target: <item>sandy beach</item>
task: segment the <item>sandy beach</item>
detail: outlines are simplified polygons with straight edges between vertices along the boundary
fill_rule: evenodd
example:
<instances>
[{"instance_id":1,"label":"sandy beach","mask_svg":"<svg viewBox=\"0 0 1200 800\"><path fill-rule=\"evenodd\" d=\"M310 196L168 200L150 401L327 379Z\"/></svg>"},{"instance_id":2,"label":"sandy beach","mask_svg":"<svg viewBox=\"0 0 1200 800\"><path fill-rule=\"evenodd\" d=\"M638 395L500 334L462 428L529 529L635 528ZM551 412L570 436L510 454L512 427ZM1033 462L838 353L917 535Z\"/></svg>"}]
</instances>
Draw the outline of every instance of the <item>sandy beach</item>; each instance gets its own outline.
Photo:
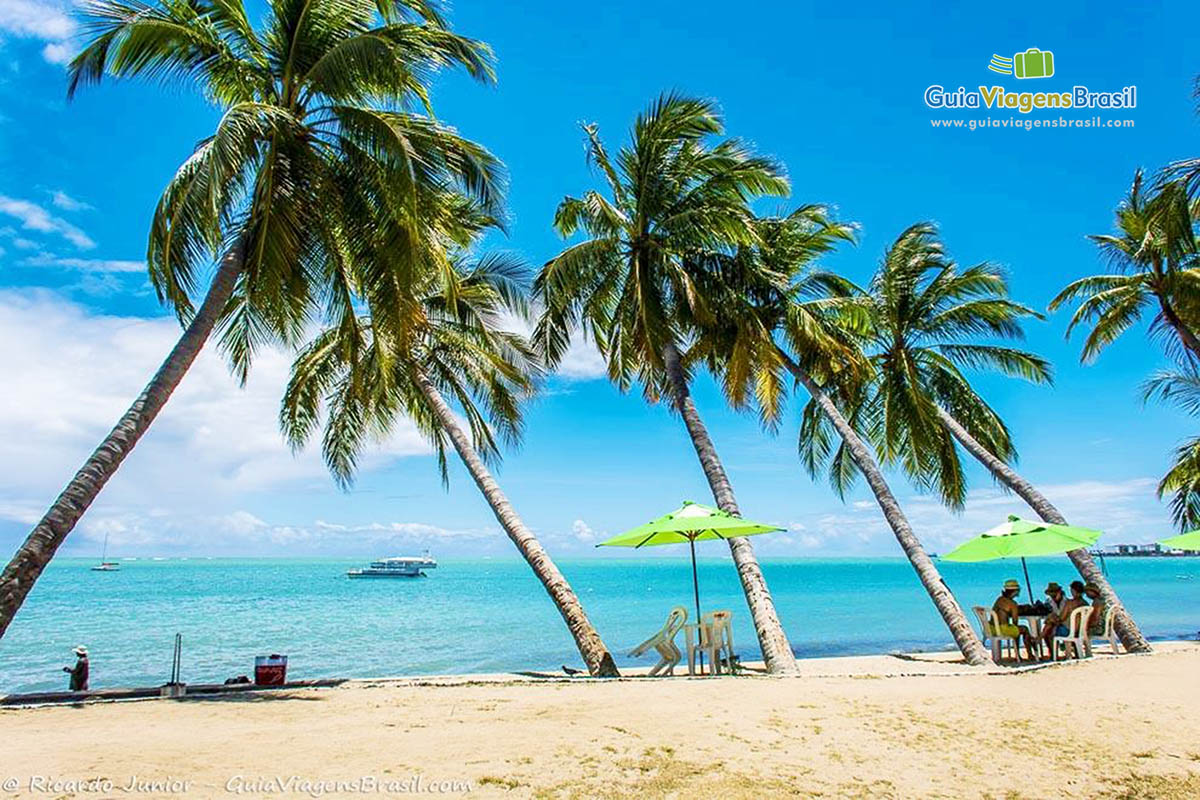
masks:
<instances>
[{"instance_id":1,"label":"sandy beach","mask_svg":"<svg viewBox=\"0 0 1200 800\"><path fill-rule=\"evenodd\" d=\"M1180 798L1200 796L1199 644L1162 643L1153 655L1112 657L1021 672L968 668L946 656L882 656L804 660L802 678L758 677L600 681L498 676L354 682L335 688L206 699L89 704L84 706L11 709L0 712L5 796L337 796L435 794L481 797L705 797Z\"/></svg>"}]
</instances>

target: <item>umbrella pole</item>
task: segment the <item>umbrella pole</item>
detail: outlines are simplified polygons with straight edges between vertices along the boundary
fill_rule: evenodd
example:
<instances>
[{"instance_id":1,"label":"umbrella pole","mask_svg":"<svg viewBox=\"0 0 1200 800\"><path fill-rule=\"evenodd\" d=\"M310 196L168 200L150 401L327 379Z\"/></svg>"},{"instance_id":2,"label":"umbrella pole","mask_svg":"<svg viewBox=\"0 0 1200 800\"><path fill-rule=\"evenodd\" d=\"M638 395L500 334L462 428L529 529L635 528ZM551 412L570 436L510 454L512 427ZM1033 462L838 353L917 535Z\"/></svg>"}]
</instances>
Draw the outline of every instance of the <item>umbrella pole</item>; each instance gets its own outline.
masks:
<instances>
[{"instance_id":1,"label":"umbrella pole","mask_svg":"<svg viewBox=\"0 0 1200 800\"><path fill-rule=\"evenodd\" d=\"M700 606L698 588L698 578L694 539L689 538L692 565L696 619L697 625L700 621Z\"/></svg>"},{"instance_id":2,"label":"umbrella pole","mask_svg":"<svg viewBox=\"0 0 1200 800\"><path fill-rule=\"evenodd\" d=\"M1026 560L1022 556L1021 560L1028 591L1028 601L1031 605L1034 601L1034 596L1032 590Z\"/></svg>"},{"instance_id":3,"label":"umbrella pole","mask_svg":"<svg viewBox=\"0 0 1200 800\"><path fill-rule=\"evenodd\" d=\"M701 624L700 605L698 589L698 577L695 550L695 541L694 537L689 537L693 576L694 595L696 616L695 622L696 626L697 644L699 644L699 639L702 628ZM699 654L701 674L703 674L703 650L701 649Z\"/></svg>"}]
</instances>

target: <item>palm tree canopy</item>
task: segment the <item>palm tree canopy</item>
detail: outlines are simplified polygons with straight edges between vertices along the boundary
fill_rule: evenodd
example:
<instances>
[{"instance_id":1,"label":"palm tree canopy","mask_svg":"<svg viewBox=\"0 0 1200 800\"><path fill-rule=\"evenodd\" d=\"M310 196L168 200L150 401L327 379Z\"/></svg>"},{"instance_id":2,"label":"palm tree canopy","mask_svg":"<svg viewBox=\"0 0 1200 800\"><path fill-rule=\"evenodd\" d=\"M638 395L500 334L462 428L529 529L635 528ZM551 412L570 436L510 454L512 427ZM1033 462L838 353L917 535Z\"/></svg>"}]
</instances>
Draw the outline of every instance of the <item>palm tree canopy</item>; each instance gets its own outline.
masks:
<instances>
[{"instance_id":1,"label":"palm tree canopy","mask_svg":"<svg viewBox=\"0 0 1200 800\"><path fill-rule=\"evenodd\" d=\"M1182 532L1200 528L1200 437L1187 440L1175 449L1170 467L1158 486L1159 499L1171 494L1170 509L1173 521ZM1159 371L1143 387L1144 400L1157 399L1174 405L1193 418L1200 415L1200 373L1193 368L1185 371Z\"/></svg>"},{"instance_id":2,"label":"palm tree canopy","mask_svg":"<svg viewBox=\"0 0 1200 800\"><path fill-rule=\"evenodd\" d=\"M527 318L528 269L518 258L503 254L489 254L474 260L461 250L449 257L450 272L428 276L419 288L423 310L421 326L401 337L365 316L322 332L297 355L279 416L285 436L294 448L301 448L325 422L321 448L327 465L342 487L352 483L360 451L371 439L385 436L401 417L408 417L433 444L445 480L447 432L417 383L420 378L430 380L442 394L454 399L465 419L477 451L488 461L500 458L498 438L511 445L519 442L522 431L521 400L534 391L542 371L525 337L511 330L515 322Z\"/></svg>"},{"instance_id":3,"label":"palm tree canopy","mask_svg":"<svg viewBox=\"0 0 1200 800\"><path fill-rule=\"evenodd\" d=\"M1080 357L1084 363L1094 361L1101 351L1138 323L1151 307L1157 307L1151 321L1151 333L1163 338L1169 351L1178 354L1180 342L1171 329L1163 304L1173 306L1183 323L1194 331L1200 319L1200 250L1194 228L1197 209L1188 199L1184 181L1166 182L1156 187L1147 187L1140 169L1116 212L1114 232L1089 236L1113 272L1077 279L1062 290L1049 304L1052 311L1066 304L1079 302L1067 328L1068 337L1078 326L1091 326Z\"/></svg>"},{"instance_id":4,"label":"palm tree canopy","mask_svg":"<svg viewBox=\"0 0 1200 800\"><path fill-rule=\"evenodd\" d=\"M388 208L392 236L400 243L446 235L451 215L425 212L451 203L462 192L496 216L500 191L499 165L491 155L430 116L427 85L433 71L454 66L483 81L493 80L488 46L449 31L436 3L425 0L271 0L260 26L252 24L241 0L93 0L83 8L86 45L69 66L69 95L107 75L195 86L223 112L215 132L201 142L168 184L156 208L148 245L149 276L161 300L171 303L182 320L190 317L201 271L228 248L240 248L245 264L221 325L221 343L243 381L255 349L271 339L295 343L314 312L336 322L353 314L352 298L359 297L382 309L412 308L396 301L410 274L431 265L386 263L390 274L358 270L355 248L371 218L363 209ZM426 258L438 248L398 247L408 259Z\"/></svg>"},{"instance_id":5,"label":"palm tree canopy","mask_svg":"<svg viewBox=\"0 0 1200 800\"><path fill-rule=\"evenodd\" d=\"M781 415L787 382L780 339L787 344L797 362L814 374L823 375L852 366L857 352L846 334L858 318L857 287L838 275L816 268L818 260L844 242L854 243L858 226L837 220L830 207L810 203L780 217L760 217L753 220L755 236L751 243L697 257L706 267L696 271L699 290L720 310L697 331L687 361L703 361L713 374L720 377L726 398L735 409L755 403L765 426L774 430Z\"/></svg>"},{"instance_id":6,"label":"palm tree canopy","mask_svg":"<svg viewBox=\"0 0 1200 800\"><path fill-rule=\"evenodd\" d=\"M753 242L757 236L749 204L755 197L786 194L789 186L778 163L754 154L746 144L736 139L719 139L724 128L714 102L665 93L637 118L627 144L611 158L595 125L585 125L589 160L603 177L604 190L564 199L556 211L555 227L563 237L582 236L544 266L534 284L535 297L545 309L533 334L535 343L551 365L561 359L573 331L580 326L606 357L610 379L625 390L637 379L652 402L664 394L664 348L671 346L683 351L696 326L719 313L699 286L707 265L703 256Z\"/></svg>"},{"instance_id":7,"label":"palm tree canopy","mask_svg":"<svg viewBox=\"0 0 1200 800\"><path fill-rule=\"evenodd\" d=\"M948 257L934 225L920 222L904 231L889 247L867 289L858 298L867 323L859 341L870 362L870 370L838 373L832 385L856 428L869 437L884 463L899 463L916 485L936 491L951 507L960 508L965 499L966 485L958 448L939 418L943 410L955 419L979 442L1000 458L1011 462L1016 455L1007 427L997 413L976 392L965 373L983 370L1044 384L1052 380L1050 364L1037 355L1013 347L979 341L983 339L1023 340L1022 320L1041 315L1009 298L1007 281L1001 269L987 262L963 268ZM835 434L825 416L811 403L805 408L801 442L803 461L814 474L828 464L833 485L843 493L858 475L843 442L834 453Z\"/></svg>"},{"instance_id":8,"label":"palm tree canopy","mask_svg":"<svg viewBox=\"0 0 1200 800\"><path fill-rule=\"evenodd\" d=\"M1175 449L1170 467L1160 482L1157 491L1160 499L1169 494L1171 498L1169 506L1172 519L1178 529L1183 533L1200 527L1200 436L1188 440Z\"/></svg>"}]
</instances>

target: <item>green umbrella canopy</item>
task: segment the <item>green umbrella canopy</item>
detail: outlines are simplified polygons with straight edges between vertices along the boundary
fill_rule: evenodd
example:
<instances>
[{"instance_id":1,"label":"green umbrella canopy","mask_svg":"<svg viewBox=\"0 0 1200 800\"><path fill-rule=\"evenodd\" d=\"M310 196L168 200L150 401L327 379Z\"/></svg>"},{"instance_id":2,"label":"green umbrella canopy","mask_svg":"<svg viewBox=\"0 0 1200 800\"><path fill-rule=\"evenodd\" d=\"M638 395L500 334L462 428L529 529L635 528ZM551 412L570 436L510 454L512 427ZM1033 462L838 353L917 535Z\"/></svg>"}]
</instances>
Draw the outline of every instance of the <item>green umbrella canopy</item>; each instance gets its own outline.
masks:
<instances>
[{"instance_id":1,"label":"green umbrella canopy","mask_svg":"<svg viewBox=\"0 0 1200 800\"><path fill-rule=\"evenodd\" d=\"M1159 543L1172 548L1195 551L1200 551L1200 530L1196 530L1191 532L1161 540Z\"/></svg>"},{"instance_id":2,"label":"green umbrella canopy","mask_svg":"<svg viewBox=\"0 0 1200 800\"><path fill-rule=\"evenodd\" d=\"M965 542L943 557L946 561L965 562L975 562L1014 557L1021 558L1062 553L1094 545L1102 532L1095 530L1067 525L1028 521L1015 516L1009 516L1008 521Z\"/></svg>"},{"instance_id":3,"label":"green umbrella canopy","mask_svg":"<svg viewBox=\"0 0 1200 800\"><path fill-rule=\"evenodd\" d=\"M719 509L688 501L677 510L601 542L598 546L630 547L634 548L749 536L783 530L778 527L741 519Z\"/></svg>"},{"instance_id":4,"label":"green umbrella canopy","mask_svg":"<svg viewBox=\"0 0 1200 800\"><path fill-rule=\"evenodd\" d=\"M690 546L696 620L698 624L701 619L700 601L695 549L695 541L737 538L782 530L781 528L742 519L719 509L686 500L680 508L654 520L613 537L597 545L636 548L651 546L686 543Z\"/></svg>"}]
</instances>

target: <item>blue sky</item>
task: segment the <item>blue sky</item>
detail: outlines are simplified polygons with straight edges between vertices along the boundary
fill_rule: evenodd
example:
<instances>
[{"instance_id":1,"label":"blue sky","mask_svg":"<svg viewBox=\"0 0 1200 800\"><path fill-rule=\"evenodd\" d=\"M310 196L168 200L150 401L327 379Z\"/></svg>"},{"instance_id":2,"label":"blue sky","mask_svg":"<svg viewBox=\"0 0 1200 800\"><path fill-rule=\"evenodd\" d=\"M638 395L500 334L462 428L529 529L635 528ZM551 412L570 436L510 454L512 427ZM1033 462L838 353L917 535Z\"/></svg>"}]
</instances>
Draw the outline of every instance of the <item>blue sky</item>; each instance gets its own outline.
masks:
<instances>
[{"instance_id":1,"label":"blue sky","mask_svg":"<svg viewBox=\"0 0 1200 800\"><path fill-rule=\"evenodd\" d=\"M559 199L597 184L585 163L579 121L597 121L608 142L620 141L637 110L667 88L718 99L730 130L786 163L795 190L789 203L825 202L862 226L862 240L826 262L853 279L866 279L887 242L915 220L936 220L954 257L965 264L989 259L1009 268L1016 297L1040 308L1069 280L1102 270L1085 234L1105 231L1135 169L1198 154L1200 126L1191 97L1198 9L1185 4L1055 4L1031 13L997 4L977 11L940 5L757 3L732 17L727 3L614 1L599 7L530 0L513 9L460 0L451 15L459 31L491 42L499 58L499 84L489 89L452 75L439 79L434 100L440 116L502 157L510 173L511 235L495 243L540 264L562 246L549 224ZM0 548L11 550L144 382L178 330L149 293L141 266L148 218L163 183L214 123L216 112L186 90L112 83L65 103L63 66L73 30L69 9L53 0L0 0L0 364L9 386L0 402ZM94 553L107 532L118 554L375 554L426 546L444 554L508 556L512 550L464 473L455 467L446 493L424 444L405 427L372 454L353 493L338 493L311 451L293 458L277 437L274 414L288 356L266 353L245 392L237 390L213 355L202 358L168 409L68 542L65 552ZM1029 346L1057 365L1053 389L985 378L978 384L1014 428L1026 476L1045 486L1073 520L1109 530L1109 540L1148 541L1168 532L1165 512L1152 493L1173 444L1195 431L1189 419L1139 402L1136 386L1164 360L1138 329L1087 368L1078 364L1079 340L1064 342L1065 315L1030 326ZM637 524L687 499L706 500L707 488L679 422L634 394L622 396L598 377L596 356L582 346L529 410L527 442L507 458L500 477L520 511L556 555L591 556L594 538ZM801 472L795 457L795 409L777 437L725 409L709 381L701 379L696 392L746 514L789 527L757 545L768 555L893 555L899 551L862 491L842 502ZM934 112L921 101L927 85L999 85L1014 90L1138 87L1138 108L1103 115L1135 121L1132 129L934 130L930 119L1020 116L1012 112ZM1022 508L976 469L972 499L963 517L949 515L896 479L895 484L928 546L938 551ZM1032 47L1054 51L1057 75L1045 81L1020 81L986 71L991 54L1009 55Z\"/></svg>"}]
</instances>

